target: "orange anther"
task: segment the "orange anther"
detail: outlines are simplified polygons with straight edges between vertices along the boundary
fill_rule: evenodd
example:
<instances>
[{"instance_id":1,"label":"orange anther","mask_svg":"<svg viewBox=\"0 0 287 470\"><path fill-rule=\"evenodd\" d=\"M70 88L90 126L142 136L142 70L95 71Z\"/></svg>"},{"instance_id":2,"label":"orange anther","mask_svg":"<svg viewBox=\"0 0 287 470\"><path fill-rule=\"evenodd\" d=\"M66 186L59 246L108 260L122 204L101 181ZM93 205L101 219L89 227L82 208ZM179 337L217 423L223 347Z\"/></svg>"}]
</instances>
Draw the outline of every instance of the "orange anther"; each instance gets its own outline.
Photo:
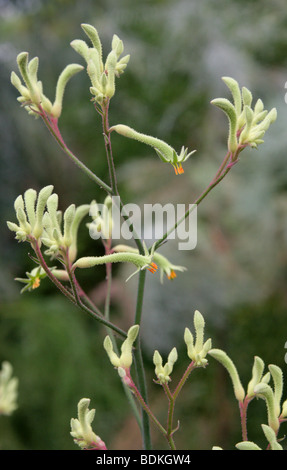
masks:
<instances>
[{"instance_id":1,"label":"orange anther","mask_svg":"<svg viewBox=\"0 0 287 470\"><path fill-rule=\"evenodd\" d=\"M152 264L151 262L148 269L151 273L155 273L157 271L158 267L153 261Z\"/></svg>"},{"instance_id":2,"label":"orange anther","mask_svg":"<svg viewBox=\"0 0 287 470\"><path fill-rule=\"evenodd\" d=\"M32 285L32 289L35 289L39 287L40 283L40 279L38 278L36 278L33 283Z\"/></svg>"},{"instance_id":3,"label":"orange anther","mask_svg":"<svg viewBox=\"0 0 287 470\"><path fill-rule=\"evenodd\" d=\"M175 271L171 270L170 274L167 276L169 280L171 280L175 278L176 276L176 275Z\"/></svg>"}]
</instances>

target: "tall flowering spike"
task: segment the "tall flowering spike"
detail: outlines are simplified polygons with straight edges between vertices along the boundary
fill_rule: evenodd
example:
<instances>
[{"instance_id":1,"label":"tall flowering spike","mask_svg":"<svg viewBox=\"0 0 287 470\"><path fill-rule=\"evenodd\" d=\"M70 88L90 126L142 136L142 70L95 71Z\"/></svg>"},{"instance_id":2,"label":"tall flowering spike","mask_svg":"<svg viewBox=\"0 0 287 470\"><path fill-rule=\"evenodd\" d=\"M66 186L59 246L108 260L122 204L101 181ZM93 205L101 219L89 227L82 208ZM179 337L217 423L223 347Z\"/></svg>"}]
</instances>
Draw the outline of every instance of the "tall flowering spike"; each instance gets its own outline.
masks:
<instances>
[{"instance_id":1,"label":"tall flowering spike","mask_svg":"<svg viewBox=\"0 0 287 470\"><path fill-rule=\"evenodd\" d=\"M70 433L73 438L75 443L83 450L106 450L106 446L99 436L96 435L93 431L91 425L94 419L95 413L95 409L89 410L90 399L84 398L79 401L78 406L78 418L71 418L71 431Z\"/></svg>"},{"instance_id":2,"label":"tall flowering spike","mask_svg":"<svg viewBox=\"0 0 287 470\"><path fill-rule=\"evenodd\" d=\"M233 362L225 352L219 349L212 349L207 353L223 365L226 369L230 376L233 385L235 397L239 402L243 402L245 396L245 392L240 380L238 372Z\"/></svg>"},{"instance_id":3,"label":"tall flowering spike","mask_svg":"<svg viewBox=\"0 0 287 470\"><path fill-rule=\"evenodd\" d=\"M66 86L71 77L83 69L82 65L75 64L71 64L65 67L58 78L54 103L51 102L43 92L42 82L38 80L37 76L38 72L39 58L35 57L29 61L29 54L26 52L22 52L17 57L17 63L24 85L22 82L20 77L13 71L11 74L11 84L17 89L20 94L18 100L25 108L28 112L36 117L45 113L52 117L57 118L61 115L62 109L62 104L64 92Z\"/></svg>"},{"instance_id":4,"label":"tall flowering spike","mask_svg":"<svg viewBox=\"0 0 287 470\"><path fill-rule=\"evenodd\" d=\"M13 369L10 363L5 360L2 364L2 368L0 371L0 414L7 415L11 415L17 407L18 389L18 378L12 377L13 373Z\"/></svg>"},{"instance_id":5,"label":"tall flowering spike","mask_svg":"<svg viewBox=\"0 0 287 470\"><path fill-rule=\"evenodd\" d=\"M176 175L184 173L184 171L182 167L182 163L186 161L195 151L189 152L186 148L182 147L180 152L178 155L172 147L165 142L159 139L136 131L130 127L122 124L118 124L110 128L110 132L115 131L119 134L125 137L144 143L149 146L153 147L160 159L164 162L170 163L173 167Z\"/></svg>"},{"instance_id":6,"label":"tall flowering spike","mask_svg":"<svg viewBox=\"0 0 287 470\"><path fill-rule=\"evenodd\" d=\"M27 190L24 195L24 199L20 194L15 201L14 206L16 212L16 216L18 220L18 224L7 221L8 228L12 231L16 232L16 238L20 241L29 241L33 238L38 239L42 236L43 230L43 215L47 201L53 190L53 186L50 185L43 188L38 195L35 190L31 189Z\"/></svg>"},{"instance_id":7,"label":"tall flowering spike","mask_svg":"<svg viewBox=\"0 0 287 470\"><path fill-rule=\"evenodd\" d=\"M241 91L237 81L230 77L223 77L223 80L230 90L233 98L233 103L229 100L225 98L218 98L211 101L212 104L220 108L227 115L229 123L228 146L232 161L236 160L240 152L247 146L257 148L259 144L264 142L263 138L270 125L277 119L277 111L273 107L270 112L264 110L264 106L262 100L257 100L252 110L252 93L244 86Z\"/></svg>"},{"instance_id":8,"label":"tall flowering spike","mask_svg":"<svg viewBox=\"0 0 287 470\"><path fill-rule=\"evenodd\" d=\"M111 46L113 46L104 63L103 60L102 45L97 30L92 25L86 24L82 24L82 29L91 41L92 47L88 46L85 41L79 40L75 40L71 42L72 48L83 57L87 65L87 72L91 81L90 93L94 96L93 100L97 103L101 105L113 97L115 93L115 79L123 73L128 63L130 55L127 55L121 58L120 57L124 50L123 42L115 34L113 37Z\"/></svg>"},{"instance_id":9,"label":"tall flowering spike","mask_svg":"<svg viewBox=\"0 0 287 470\"><path fill-rule=\"evenodd\" d=\"M115 353L111 339L109 336L106 336L104 343L104 347L113 366L118 369L121 376L122 377L126 375L126 372L128 372L132 364L133 357L132 355L133 345L138 335L139 329L139 325L134 325L128 330L127 337L122 344L121 349L121 355L119 356Z\"/></svg>"},{"instance_id":10,"label":"tall flowering spike","mask_svg":"<svg viewBox=\"0 0 287 470\"><path fill-rule=\"evenodd\" d=\"M157 377L158 381L160 384L164 384L168 383L171 379L170 378L170 374L172 373L174 364L177 360L178 357L176 348L173 348L169 354L168 357L166 364L163 366L163 362L162 358L160 354L157 350L155 351L153 356L153 360L155 367L155 374Z\"/></svg>"},{"instance_id":11,"label":"tall flowering spike","mask_svg":"<svg viewBox=\"0 0 287 470\"><path fill-rule=\"evenodd\" d=\"M194 324L196 336L196 341L188 328L185 329L184 336L184 340L187 346L187 353L189 358L194 362L197 367L205 367L208 362L206 358L207 354L211 348L211 338L204 342L204 331L205 323L204 319L202 315L199 311L195 311L194 318Z\"/></svg>"}]
</instances>

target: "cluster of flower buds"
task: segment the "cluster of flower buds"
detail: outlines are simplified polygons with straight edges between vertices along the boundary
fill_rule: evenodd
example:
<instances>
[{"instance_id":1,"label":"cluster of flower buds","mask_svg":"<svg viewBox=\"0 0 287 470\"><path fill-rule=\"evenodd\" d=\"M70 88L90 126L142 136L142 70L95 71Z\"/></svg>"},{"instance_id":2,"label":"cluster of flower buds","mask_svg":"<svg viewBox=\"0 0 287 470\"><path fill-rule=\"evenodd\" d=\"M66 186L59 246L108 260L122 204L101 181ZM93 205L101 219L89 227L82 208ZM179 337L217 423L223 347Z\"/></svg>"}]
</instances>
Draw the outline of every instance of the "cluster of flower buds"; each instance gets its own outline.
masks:
<instances>
[{"instance_id":1,"label":"cluster of flower buds","mask_svg":"<svg viewBox=\"0 0 287 470\"><path fill-rule=\"evenodd\" d=\"M76 208L74 204L70 205L65 211L63 215L58 209L58 195L53 193L53 186L51 185L43 188L38 195L35 189L29 189L24 193L24 197L18 196L14 204L18 224L7 221L8 228L12 231L16 232L16 240L30 242L34 239L38 240L39 244L43 243L48 248L46 254L54 256L65 253L69 249L69 259L72 263L76 258L77 252L77 238L79 225L84 217L89 213L90 205L82 205ZM60 226L63 218L63 228Z\"/></svg>"},{"instance_id":2,"label":"cluster of flower buds","mask_svg":"<svg viewBox=\"0 0 287 470\"><path fill-rule=\"evenodd\" d=\"M79 401L78 406L78 418L71 418L71 431L70 433L73 438L75 443L83 450L106 450L106 446L100 437L93 432L91 425L94 419L95 413L95 409L89 410L90 399L84 398Z\"/></svg>"},{"instance_id":3,"label":"cluster of flower buds","mask_svg":"<svg viewBox=\"0 0 287 470\"><path fill-rule=\"evenodd\" d=\"M196 337L194 342L194 338L191 332L188 328L185 329L184 340L187 346L187 352L188 356L194 363L196 367L205 367L208 362L206 358L207 354L211 348L211 338L204 342L204 337L205 321L201 313L196 309L194 316L194 325Z\"/></svg>"},{"instance_id":4,"label":"cluster of flower buds","mask_svg":"<svg viewBox=\"0 0 287 470\"><path fill-rule=\"evenodd\" d=\"M173 166L176 176L185 172L182 167L182 163L186 161L195 151L195 150L188 153L188 149L182 147L179 154L169 145L165 142L160 139L138 132L126 125L118 124L110 128L110 132L115 131L119 134L125 137L139 141L153 147L157 154L163 162L169 163Z\"/></svg>"},{"instance_id":5,"label":"cluster of flower buds","mask_svg":"<svg viewBox=\"0 0 287 470\"><path fill-rule=\"evenodd\" d=\"M156 349L153 356L153 360L155 367L155 374L158 380L158 383L162 384L166 384L171 380L170 375L172 373L174 364L177 360L178 356L176 348L174 347L169 354L168 357L166 364L163 367L163 360L160 354Z\"/></svg>"},{"instance_id":6,"label":"cluster of flower buds","mask_svg":"<svg viewBox=\"0 0 287 470\"><path fill-rule=\"evenodd\" d=\"M20 93L18 100L25 108L28 112L36 117L44 112L55 118L59 118L62 111L62 105L65 88L71 77L82 70L83 70L83 66L76 64L70 64L66 66L59 76L56 87L55 98L53 103L47 98L43 92L43 87L42 82L38 80L38 71L39 61L38 57L35 57L29 61L29 56L27 52L22 52L17 57L17 61L19 70L24 83L23 85L20 77L13 71L11 75L11 82Z\"/></svg>"},{"instance_id":7,"label":"cluster of flower buds","mask_svg":"<svg viewBox=\"0 0 287 470\"><path fill-rule=\"evenodd\" d=\"M117 369L120 376L127 385L130 385L130 368L132 364L133 358L133 345L138 335L139 329L139 325L134 325L128 330L127 337L123 342L121 348L121 354L119 357L114 350L113 344L110 336L106 336L104 343L104 347L113 366Z\"/></svg>"},{"instance_id":8,"label":"cluster of flower buds","mask_svg":"<svg viewBox=\"0 0 287 470\"><path fill-rule=\"evenodd\" d=\"M223 98L216 98L210 102L224 111L228 118L229 122L228 148L234 158L237 158L239 152L247 146L255 148L260 144L264 142L263 138L270 125L277 119L277 112L274 107L270 112L264 109L264 105L261 99L258 99L253 109L252 106L253 97L251 92L244 86L241 91L239 85L235 79L228 77L222 77L223 80L230 90L233 98L233 104L230 100Z\"/></svg>"},{"instance_id":9,"label":"cluster of flower buds","mask_svg":"<svg viewBox=\"0 0 287 470\"><path fill-rule=\"evenodd\" d=\"M47 199L47 211L44 213L43 220L44 231L41 239L44 245L49 248L45 251L47 255L55 256L66 253L68 249L70 263L76 259L77 253L77 241L79 225L84 217L89 213L90 205L86 204L80 206L76 208L74 204L71 204L63 213L58 210L58 195L54 193Z\"/></svg>"},{"instance_id":10,"label":"cluster of flower buds","mask_svg":"<svg viewBox=\"0 0 287 470\"><path fill-rule=\"evenodd\" d=\"M13 411L17 408L18 386L18 379L12 376L13 372L13 368L9 362L6 361L2 363L2 368L0 372L0 414L7 415L11 415Z\"/></svg>"},{"instance_id":11,"label":"cluster of flower buds","mask_svg":"<svg viewBox=\"0 0 287 470\"><path fill-rule=\"evenodd\" d=\"M268 426L277 434L281 422L287 418L287 400L284 401L281 408L281 402L283 390L283 374L281 368L272 364L268 366L269 371L263 375L264 368L265 366L263 361L260 357L256 356L253 364L251 381L249 381L246 394L239 377L236 367L233 362L225 352L219 349L211 349L208 354L221 363L226 369L230 376L233 386L236 399L242 404L244 400L251 401L255 396L265 400L267 406L268 420ZM274 386L273 388L268 384L272 376Z\"/></svg>"},{"instance_id":12,"label":"cluster of flower buds","mask_svg":"<svg viewBox=\"0 0 287 470\"><path fill-rule=\"evenodd\" d=\"M124 45L117 35L114 35L112 41L112 50L108 55L105 62L103 62L102 45L97 31L92 25L86 24L82 24L81 27L92 43L92 47L89 47L85 41L77 39L72 41L71 45L75 51L79 53L85 60L87 64L87 72L91 81L90 93L94 96L94 101L100 104L112 98L115 93L115 78L120 76L124 71L130 59L130 54L120 58L124 50Z\"/></svg>"}]
</instances>

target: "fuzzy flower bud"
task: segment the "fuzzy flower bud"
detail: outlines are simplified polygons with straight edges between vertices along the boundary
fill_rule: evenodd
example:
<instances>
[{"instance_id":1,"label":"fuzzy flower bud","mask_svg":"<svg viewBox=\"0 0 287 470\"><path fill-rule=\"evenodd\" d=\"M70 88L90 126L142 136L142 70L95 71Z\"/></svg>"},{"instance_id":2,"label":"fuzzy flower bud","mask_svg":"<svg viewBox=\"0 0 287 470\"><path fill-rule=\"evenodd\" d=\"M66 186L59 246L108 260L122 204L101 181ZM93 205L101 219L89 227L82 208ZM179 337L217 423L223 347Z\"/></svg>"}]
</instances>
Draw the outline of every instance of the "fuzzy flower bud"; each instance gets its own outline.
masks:
<instances>
[{"instance_id":1,"label":"fuzzy flower bud","mask_svg":"<svg viewBox=\"0 0 287 470\"><path fill-rule=\"evenodd\" d=\"M208 362L206 358L207 354L211 348L211 339L208 339L204 344L204 333L205 323L204 319L202 315L199 311L195 311L194 318L194 326L196 335L196 339L194 343L194 338L190 330L186 327L184 334L184 340L187 346L187 353L189 358L194 362L197 367L202 367L206 366Z\"/></svg>"},{"instance_id":2,"label":"fuzzy flower bud","mask_svg":"<svg viewBox=\"0 0 287 470\"><path fill-rule=\"evenodd\" d=\"M90 399L84 398L79 401L78 406L78 419L74 418L71 419L71 431L70 433L73 438L75 443L80 446L81 449L106 450L105 444L100 437L95 434L92 429L91 424L94 418L95 414L95 409L89 410Z\"/></svg>"},{"instance_id":3,"label":"fuzzy flower bud","mask_svg":"<svg viewBox=\"0 0 287 470\"><path fill-rule=\"evenodd\" d=\"M110 337L106 336L104 343L104 347L112 364L116 368L121 368L120 372L122 375L122 370L129 370L132 364L132 358L133 360L132 354L133 344L138 336L139 326L135 325L128 330L127 337L122 344L121 349L121 355L119 356L114 352L113 345Z\"/></svg>"}]
</instances>

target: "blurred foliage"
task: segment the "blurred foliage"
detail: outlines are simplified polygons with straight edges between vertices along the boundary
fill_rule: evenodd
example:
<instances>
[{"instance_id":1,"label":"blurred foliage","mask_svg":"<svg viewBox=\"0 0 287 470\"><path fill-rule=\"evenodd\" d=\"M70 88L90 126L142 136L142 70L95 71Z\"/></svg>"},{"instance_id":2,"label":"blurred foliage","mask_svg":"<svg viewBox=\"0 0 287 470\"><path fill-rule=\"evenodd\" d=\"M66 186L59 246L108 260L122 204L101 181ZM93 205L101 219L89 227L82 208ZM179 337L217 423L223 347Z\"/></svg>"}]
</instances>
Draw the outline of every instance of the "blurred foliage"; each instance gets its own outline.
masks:
<instances>
[{"instance_id":1,"label":"blurred foliage","mask_svg":"<svg viewBox=\"0 0 287 470\"><path fill-rule=\"evenodd\" d=\"M197 248L191 252L177 252L177 243L170 241L162 250L174 263L188 266L188 273L181 275L170 285L148 277L142 332L149 377L153 378L151 359L154 347L165 353L175 346L185 358L182 340L185 325L191 327L193 311L198 308L207 320L207 337L212 336L214 347L223 347L237 364L245 385L249 380L254 355L260 355L266 364L275 363L286 373L284 344L287 339L286 318L287 165L285 156L287 111L284 100L286 75L287 15L285 0L201 0L145 0L135 5L132 0L51 0L47 2L36 0L0 1L0 127L1 161L0 209L1 213L0 360L10 360L21 384L19 408L12 417L0 419L0 447L10 449L75 449L69 434L69 420L76 415L77 401L84 396L91 398L91 406L96 408L95 430L111 448L137 448L141 445L135 423L130 417L122 389L102 350L103 331L57 294L47 281L31 295L19 295L20 287L12 280L31 268L26 245L17 245L6 227L6 220L13 220L13 200L28 187L38 188L53 183L63 209L73 202L80 204L104 198L98 189L66 159L39 120L35 120L19 107L10 79L11 70L16 70L16 55L24 50L40 58L39 75L49 96L53 97L57 77L66 64L81 61L69 45L74 38L85 38L79 25L86 21L97 28L107 52L114 32L124 41L126 53L132 54L129 66L118 82L118 90L111 107L110 123L127 123L140 131L156 135L179 149L182 145L199 150L185 166L185 175L178 181L169 165L163 165L150 149L137 143L114 136L115 161L124 202L150 203L161 202L191 203L213 177L225 153L227 123L222 114L210 106L210 99L229 94L220 77L229 74L254 92L254 99L262 97L266 108L277 106L278 118L257 152L247 150L227 178L199 208ZM229 379L213 362L205 371L196 371L185 388L177 410L182 422L178 437L178 448L210 448L215 445L231 448L239 439L239 416ZM90 101L88 78L84 72L73 79L67 88L60 126L70 148L102 178L109 181L100 121ZM113 311L116 321L127 327L133 320L136 278L124 285L129 270L116 268ZM97 298L102 299L103 269L82 274L82 280ZM260 401L249 408L255 424L250 426L250 439L263 439L258 424L266 419L264 404ZM80 241L80 254L101 253L101 246L89 238L87 230L82 231ZM150 398L157 412L164 417L163 402L151 380ZM186 365L187 358L178 363L178 372Z\"/></svg>"}]
</instances>

